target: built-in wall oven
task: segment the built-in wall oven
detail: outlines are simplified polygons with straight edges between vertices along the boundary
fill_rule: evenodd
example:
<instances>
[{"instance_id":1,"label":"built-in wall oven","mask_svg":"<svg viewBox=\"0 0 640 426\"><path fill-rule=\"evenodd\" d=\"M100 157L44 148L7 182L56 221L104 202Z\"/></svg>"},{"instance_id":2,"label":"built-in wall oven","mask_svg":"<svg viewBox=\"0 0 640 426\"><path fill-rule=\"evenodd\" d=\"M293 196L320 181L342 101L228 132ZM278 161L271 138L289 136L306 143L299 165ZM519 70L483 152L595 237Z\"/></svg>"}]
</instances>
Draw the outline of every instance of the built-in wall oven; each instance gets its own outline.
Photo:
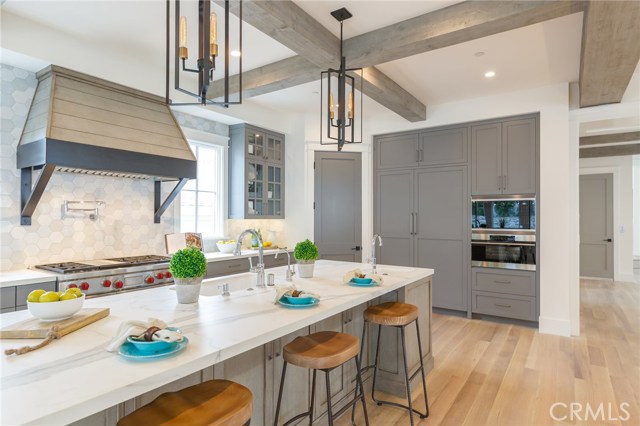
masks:
<instances>
[{"instance_id":1,"label":"built-in wall oven","mask_svg":"<svg viewBox=\"0 0 640 426\"><path fill-rule=\"evenodd\" d=\"M529 198L511 198L507 199L472 199L472 266L527 270L536 270L536 208L535 199Z\"/></svg>"}]
</instances>

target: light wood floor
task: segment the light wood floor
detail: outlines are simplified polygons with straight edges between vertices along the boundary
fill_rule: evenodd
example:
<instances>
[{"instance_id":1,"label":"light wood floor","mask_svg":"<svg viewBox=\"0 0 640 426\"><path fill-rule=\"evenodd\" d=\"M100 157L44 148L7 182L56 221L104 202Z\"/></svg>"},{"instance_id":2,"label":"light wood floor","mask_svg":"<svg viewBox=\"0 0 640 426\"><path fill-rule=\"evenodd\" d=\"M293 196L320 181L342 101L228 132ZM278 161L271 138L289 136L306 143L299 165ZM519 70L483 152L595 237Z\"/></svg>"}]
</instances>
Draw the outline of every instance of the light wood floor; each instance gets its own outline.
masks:
<instances>
[{"instance_id":1,"label":"light wood floor","mask_svg":"<svg viewBox=\"0 0 640 426\"><path fill-rule=\"evenodd\" d=\"M429 418L415 421L419 425L511 425L640 425L640 288L639 284L588 280L581 282L581 337L569 338L540 334L533 328L433 314L433 344L435 368L428 376L427 386L431 412ZM378 407L367 398L371 426L409 425L409 417L405 410L386 406ZM573 420L555 421L550 416L550 407L555 403L582 403L583 408ZM584 421L587 402L595 410L604 402L604 419ZM554 411L557 417L569 415L569 409L558 405ZM630 419L620 421L626 414L617 407L626 401ZM418 409L423 410L424 402L421 393L413 400ZM338 425L349 425L349 415L339 418ZM608 404L611 404L612 420L608 420ZM356 424L365 424L359 413ZM417 377L413 387L420 387Z\"/></svg>"}]
</instances>

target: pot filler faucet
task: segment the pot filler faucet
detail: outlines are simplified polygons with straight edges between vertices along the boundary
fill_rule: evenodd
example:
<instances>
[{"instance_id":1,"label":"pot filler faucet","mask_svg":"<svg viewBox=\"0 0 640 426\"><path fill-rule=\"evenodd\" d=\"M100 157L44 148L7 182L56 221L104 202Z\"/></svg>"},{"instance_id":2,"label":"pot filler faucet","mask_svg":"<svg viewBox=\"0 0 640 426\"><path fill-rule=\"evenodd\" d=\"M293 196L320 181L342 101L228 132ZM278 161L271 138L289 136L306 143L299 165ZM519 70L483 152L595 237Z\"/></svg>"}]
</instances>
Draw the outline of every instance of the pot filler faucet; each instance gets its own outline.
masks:
<instances>
[{"instance_id":1,"label":"pot filler faucet","mask_svg":"<svg viewBox=\"0 0 640 426\"><path fill-rule=\"evenodd\" d=\"M279 254L284 252L287 256L287 260L288 264L287 263L286 280L287 282L291 282L292 278L295 273L291 268L290 256L289 252L285 249L279 249L279 250L275 255L275 259L277 259Z\"/></svg>"},{"instance_id":2,"label":"pot filler faucet","mask_svg":"<svg viewBox=\"0 0 640 426\"><path fill-rule=\"evenodd\" d=\"M379 234L375 234L373 237L372 242L372 246L371 257L368 259L370 264L372 265L372 272L373 274L377 274L376 252L376 239L379 243L379 247L383 247L382 239Z\"/></svg>"},{"instance_id":3,"label":"pot filler faucet","mask_svg":"<svg viewBox=\"0 0 640 426\"><path fill-rule=\"evenodd\" d=\"M236 240L237 241L236 246L234 252L234 256L241 256L241 246L243 238L250 233L258 242L258 263L254 268L250 257L249 259L251 267L250 272L253 272L257 274L257 281L256 286L260 288L265 288L265 274L264 270L263 249L263 243L262 239L260 235L256 230L252 229L247 229L241 233Z\"/></svg>"}]
</instances>

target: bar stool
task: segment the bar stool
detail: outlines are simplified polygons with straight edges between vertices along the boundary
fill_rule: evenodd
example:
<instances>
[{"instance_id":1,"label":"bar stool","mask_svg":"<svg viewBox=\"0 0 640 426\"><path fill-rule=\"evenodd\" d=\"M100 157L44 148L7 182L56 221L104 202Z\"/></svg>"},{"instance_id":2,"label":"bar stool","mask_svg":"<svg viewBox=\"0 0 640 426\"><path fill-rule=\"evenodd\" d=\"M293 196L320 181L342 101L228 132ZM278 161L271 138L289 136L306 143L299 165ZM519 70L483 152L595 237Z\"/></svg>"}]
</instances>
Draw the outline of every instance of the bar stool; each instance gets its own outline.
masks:
<instances>
[{"instance_id":1,"label":"bar stool","mask_svg":"<svg viewBox=\"0 0 640 426\"><path fill-rule=\"evenodd\" d=\"M228 380L211 380L206 382L177 391L162 394L149 404L120 419L117 426L175 426L179 425L190 426L225 426L250 425L252 410L252 392L244 386Z\"/></svg>"},{"instance_id":2,"label":"bar stool","mask_svg":"<svg viewBox=\"0 0 640 426\"><path fill-rule=\"evenodd\" d=\"M316 376L317 370L325 371L326 381L328 425L332 426L335 419L351 406L355 410L358 399L362 402L366 426L369 425L366 404L360 371L359 346L357 337L344 333L324 331L298 337L283 347L283 356L284 362L274 422L274 426L278 424L279 415L285 380L286 369L288 363L313 370L312 383L311 403L308 411L297 415L284 423L285 426L301 418L309 416L309 424L312 425L315 398ZM357 368L357 384L354 399L334 414L332 412L330 382L330 371L352 359L355 363ZM358 396L358 388L363 389Z\"/></svg>"},{"instance_id":3,"label":"bar stool","mask_svg":"<svg viewBox=\"0 0 640 426\"><path fill-rule=\"evenodd\" d=\"M419 326L418 321L418 309L415 305L395 302L388 302L367 308L364 313L364 324L362 336L362 342L364 342L367 326L367 322L378 325L378 333L374 364L364 368L363 371L374 368L371 398L380 406L383 404L400 407L409 410L410 418L410 425L414 425L413 413L418 414L423 419L429 416L429 409L421 343ZM378 400L375 396L377 372L379 361L380 338L382 326L388 326L400 329L405 379L408 406L389 401ZM420 363L420 366L410 377L408 369L406 350L405 332L405 328L415 321L416 328ZM411 388L410 382L419 372L421 372L426 411L424 415L412 407Z\"/></svg>"}]
</instances>

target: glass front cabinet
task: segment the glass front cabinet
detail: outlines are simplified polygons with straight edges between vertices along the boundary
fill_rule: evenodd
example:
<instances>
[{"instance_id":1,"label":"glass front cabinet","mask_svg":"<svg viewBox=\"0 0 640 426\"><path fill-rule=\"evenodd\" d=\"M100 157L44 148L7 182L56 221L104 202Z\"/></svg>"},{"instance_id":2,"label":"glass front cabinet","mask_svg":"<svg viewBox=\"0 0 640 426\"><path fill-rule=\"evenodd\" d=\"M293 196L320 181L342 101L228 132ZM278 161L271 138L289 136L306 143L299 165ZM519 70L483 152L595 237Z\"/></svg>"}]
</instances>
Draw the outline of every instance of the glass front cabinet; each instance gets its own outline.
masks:
<instances>
[{"instance_id":1,"label":"glass front cabinet","mask_svg":"<svg viewBox=\"0 0 640 426\"><path fill-rule=\"evenodd\" d=\"M239 124L230 127L229 176L229 218L284 218L284 135L279 134L246 124Z\"/></svg>"}]
</instances>

